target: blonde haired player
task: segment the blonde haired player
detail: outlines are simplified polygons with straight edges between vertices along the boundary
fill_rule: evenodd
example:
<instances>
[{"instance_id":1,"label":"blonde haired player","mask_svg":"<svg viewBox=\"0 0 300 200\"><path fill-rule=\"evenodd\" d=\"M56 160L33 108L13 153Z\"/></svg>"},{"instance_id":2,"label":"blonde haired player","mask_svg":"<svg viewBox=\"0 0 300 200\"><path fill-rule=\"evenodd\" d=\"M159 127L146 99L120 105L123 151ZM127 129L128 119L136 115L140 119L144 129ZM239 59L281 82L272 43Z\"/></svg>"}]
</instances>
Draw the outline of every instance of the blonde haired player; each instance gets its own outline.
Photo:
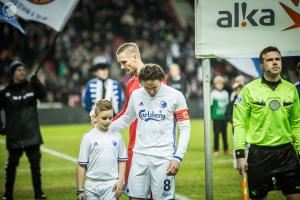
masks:
<instances>
[{"instance_id":1,"label":"blonde haired player","mask_svg":"<svg viewBox=\"0 0 300 200\"><path fill-rule=\"evenodd\" d=\"M123 137L117 132L109 131L108 127L111 123L113 114L111 101L103 99L96 103L95 112L91 119L96 121L94 128L84 135L81 142L77 170L77 200L117 200L122 193L124 182L127 155L125 143ZM86 177L85 186L83 187L84 174Z\"/></svg>"}]
</instances>

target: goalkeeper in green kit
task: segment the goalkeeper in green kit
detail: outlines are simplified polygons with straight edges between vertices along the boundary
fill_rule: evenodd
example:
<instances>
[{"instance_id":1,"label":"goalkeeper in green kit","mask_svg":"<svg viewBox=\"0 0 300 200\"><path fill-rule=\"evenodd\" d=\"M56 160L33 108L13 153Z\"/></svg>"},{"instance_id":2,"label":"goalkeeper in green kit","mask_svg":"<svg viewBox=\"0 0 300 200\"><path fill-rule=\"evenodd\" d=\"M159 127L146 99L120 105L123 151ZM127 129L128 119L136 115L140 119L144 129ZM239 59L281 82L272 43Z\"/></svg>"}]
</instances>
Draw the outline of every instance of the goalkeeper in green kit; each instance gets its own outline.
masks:
<instances>
[{"instance_id":1,"label":"goalkeeper in green kit","mask_svg":"<svg viewBox=\"0 0 300 200\"><path fill-rule=\"evenodd\" d=\"M299 97L295 86L287 81L282 79L280 75L282 69L281 54L279 50L275 47L266 47L260 54L260 61L261 67L264 73L262 77L255 80L248 84L243 88L235 102L233 114L234 138L234 145L237 161L237 168L241 175L247 173L248 177L249 195L251 199L266 199L269 191L276 189L280 189L286 197L287 200L300 200L300 166L299 162L300 146L300 110ZM246 143L250 144L249 154L246 161L245 152Z\"/></svg>"}]
</instances>

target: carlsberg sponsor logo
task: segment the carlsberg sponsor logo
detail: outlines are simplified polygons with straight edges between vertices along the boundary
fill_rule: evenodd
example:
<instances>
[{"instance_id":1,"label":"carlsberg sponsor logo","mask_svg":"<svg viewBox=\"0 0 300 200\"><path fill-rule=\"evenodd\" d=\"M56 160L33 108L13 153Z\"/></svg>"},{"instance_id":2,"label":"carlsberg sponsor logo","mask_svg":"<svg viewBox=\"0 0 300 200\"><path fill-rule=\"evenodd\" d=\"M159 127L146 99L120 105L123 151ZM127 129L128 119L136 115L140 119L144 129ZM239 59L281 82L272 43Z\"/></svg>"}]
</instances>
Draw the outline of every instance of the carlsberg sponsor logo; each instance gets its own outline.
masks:
<instances>
[{"instance_id":1,"label":"carlsberg sponsor logo","mask_svg":"<svg viewBox=\"0 0 300 200\"><path fill-rule=\"evenodd\" d=\"M152 120L156 121L160 121L165 120L166 116L165 115L160 113L156 113L153 111L140 110L139 113L139 117L141 120L148 121Z\"/></svg>"}]
</instances>

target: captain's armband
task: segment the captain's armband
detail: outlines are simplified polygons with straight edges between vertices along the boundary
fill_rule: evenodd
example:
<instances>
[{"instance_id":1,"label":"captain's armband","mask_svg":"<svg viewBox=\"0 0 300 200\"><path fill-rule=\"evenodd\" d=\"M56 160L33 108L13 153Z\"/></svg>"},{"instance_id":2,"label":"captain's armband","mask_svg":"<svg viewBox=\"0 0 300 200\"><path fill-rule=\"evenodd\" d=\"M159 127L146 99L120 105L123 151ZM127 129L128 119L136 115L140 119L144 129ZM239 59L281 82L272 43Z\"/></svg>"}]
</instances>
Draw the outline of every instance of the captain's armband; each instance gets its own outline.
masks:
<instances>
[{"instance_id":1,"label":"captain's armband","mask_svg":"<svg viewBox=\"0 0 300 200\"><path fill-rule=\"evenodd\" d=\"M182 110L180 110L175 112L176 123L177 122L179 122L191 119L189 117L188 110L186 109Z\"/></svg>"}]
</instances>

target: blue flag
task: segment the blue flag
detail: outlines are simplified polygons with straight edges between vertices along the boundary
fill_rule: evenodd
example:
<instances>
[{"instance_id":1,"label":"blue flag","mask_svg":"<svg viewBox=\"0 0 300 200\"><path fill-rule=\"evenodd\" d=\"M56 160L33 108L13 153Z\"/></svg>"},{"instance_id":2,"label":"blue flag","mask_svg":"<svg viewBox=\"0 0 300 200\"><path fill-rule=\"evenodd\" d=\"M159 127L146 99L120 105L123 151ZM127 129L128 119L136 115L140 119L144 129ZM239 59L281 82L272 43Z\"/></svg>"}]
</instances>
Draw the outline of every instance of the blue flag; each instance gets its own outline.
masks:
<instances>
[{"instance_id":1,"label":"blue flag","mask_svg":"<svg viewBox=\"0 0 300 200\"><path fill-rule=\"evenodd\" d=\"M16 7L13 3L9 2L8 2L4 4L4 3L0 1L0 20L2 20L10 24L19 30L24 34L26 34L25 30L23 29L17 20L14 15L16 11L17 8Z\"/></svg>"},{"instance_id":2,"label":"blue flag","mask_svg":"<svg viewBox=\"0 0 300 200\"><path fill-rule=\"evenodd\" d=\"M226 59L227 61L240 71L251 76L256 78L261 76L263 73L263 72L260 66L259 58L229 58L231 59Z\"/></svg>"}]
</instances>

